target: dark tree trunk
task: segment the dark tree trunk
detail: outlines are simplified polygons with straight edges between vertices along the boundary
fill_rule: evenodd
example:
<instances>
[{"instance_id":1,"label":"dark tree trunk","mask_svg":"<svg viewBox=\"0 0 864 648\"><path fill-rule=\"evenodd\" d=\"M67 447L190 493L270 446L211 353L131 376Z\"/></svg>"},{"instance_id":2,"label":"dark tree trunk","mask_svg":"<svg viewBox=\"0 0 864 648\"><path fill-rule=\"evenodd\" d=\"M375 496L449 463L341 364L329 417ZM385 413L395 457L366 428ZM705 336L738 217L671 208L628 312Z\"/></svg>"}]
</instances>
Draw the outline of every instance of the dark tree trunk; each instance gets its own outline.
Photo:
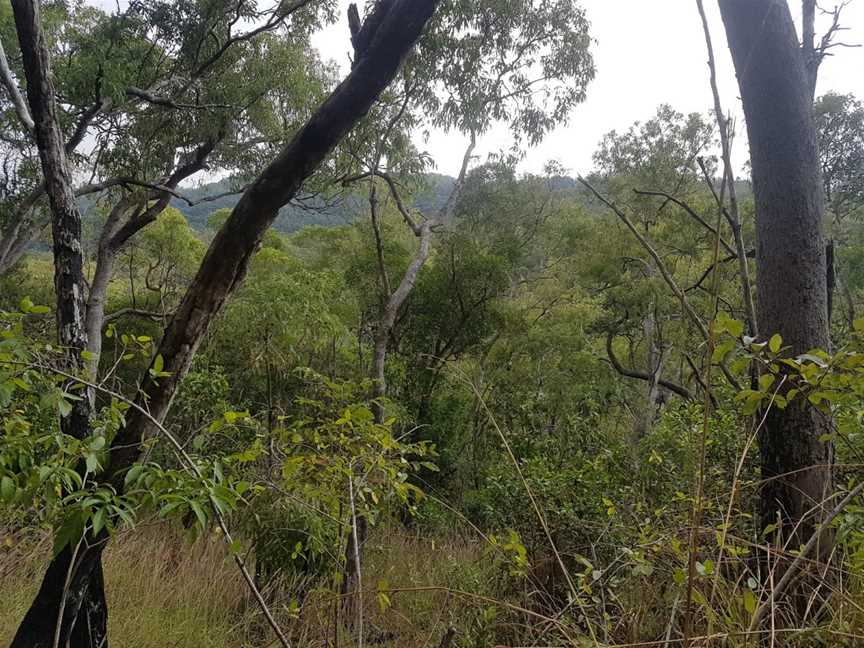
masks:
<instances>
[{"instance_id":1,"label":"dark tree trunk","mask_svg":"<svg viewBox=\"0 0 864 648\"><path fill-rule=\"evenodd\" d=\"M352 71L248 189L214 239L194 279L164 335L157 352L168 375L155 380L147 373L142 381L138 404L147 408L154 419L162 421L202 339L212 321L244 277L248 264L281 207L293 198L301 186L350 129L366 114L381 92L389 85L435 10L439 0L400 0L378 3L372 15L376 19L375 30L368 30L365 49L358 52ZM25 618L13 648L49 647L53 645L52 619L56 619L69 558L63 552L51 561L40 589ZM122 492L125 473L138 460L141 439L155 430L150 418L133 409L113 442L108 471L116 490ZM70 593L83 597L90 583L100 580L95 574L104 542L84 553L73 572ZM15 0L16 22L29 18L19 30L22 46L43 41L35 37L39 26L37 9L31 0ZM28 83L49 94L53 106L53 89L44 73L46 61L30 61L38 76L35 85L28 74ZM78 305L81 349L85 344L82 299ZM53 159L62 143L56 135L50 141ZM61 194L71 199L65 204L75 208L71 189ZM80 244L71 247L80 260ZM46 169L46 182L52 186ZM51 635L47 644L41 640ZM48 90L41 84L44 77Z\"/></svg>"},{"instance_id":2,"label":"dark tree trunk","mask_svg":"<svg viewBox=\"0 0 864 648\"><path fill-rule=\"evenodd\" d=\"M50 648L54 646L61 606L63 611L59 631L59 646L103 648L107 646L107 606L105 602L100 545L87 551L82 546L75 556L76 566L70 573L70 564L76 549L72 544L62 550L49 566L34 601L21 623L10 648Z\"/></svg>"},{"instance_id":3,"label":"dark tree trunk","mask_svg":"<svg viewBox=\"0 0 864 648\"><path fill-rule=\"evenodd\" d=\"M81 369L81 353L86 347L83 254L81 244L81 218L73 192L63 137L57 121L55 95L51 72L50 59L41 23L38 3L31 0L14 0L12 4L27 85L27 92L42 169L52 214L52 225L58 343L66 352L67 369L73 371ZM106 645L107 613L101 570L101 551L74 551L74 541L53 560L31 608L20 626L12 644L13 648L49 647L54 645L59 620L59 645L74 648L93 648ZM72 412L59 422L64 433L82 439L89 435L90 398L86 397L73 402ZM85 611L76 625L81 609Z\"/></svg>"},{"instance_id":4,"label":"dark tree trunk","mask_svg":"<svg viewBox=\"0 0 864 648\"><path fill-rule=\"evenodd\" d=\"M763 337L779 333L792 356L815 348L827 349L829 343L826 249L822 231L823 191L815 127L812 114L811 79L787 3L783 0L719 0L720 7L740 87L749 139L756 210L758 319ZM784 410L771 408L759 439L763 485L761 496L763 525L781 522L783 537L795 549L815 533L824 514L822 503L832 490L832 445L819 439L830 431L830 419L800 398ZM827 533L818 555L825 558L833 544Z\"/></svg>"}]
</instances>

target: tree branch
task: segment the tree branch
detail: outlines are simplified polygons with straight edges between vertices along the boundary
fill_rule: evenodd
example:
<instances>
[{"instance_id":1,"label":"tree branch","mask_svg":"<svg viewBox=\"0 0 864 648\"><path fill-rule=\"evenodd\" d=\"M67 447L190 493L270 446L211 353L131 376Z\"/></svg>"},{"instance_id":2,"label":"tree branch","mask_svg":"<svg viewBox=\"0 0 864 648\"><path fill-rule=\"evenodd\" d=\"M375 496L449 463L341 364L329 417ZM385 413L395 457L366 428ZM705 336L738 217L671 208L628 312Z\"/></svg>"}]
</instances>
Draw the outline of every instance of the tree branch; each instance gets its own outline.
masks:
<instances>
[{"instance_id":1,"label":"tree branch","mask_svg":"<svg viewBox=\"0 0 864 648\"><path fill-rule=\"evenodd\" d=\"M606 349L609 360L616 372L623 376L650 382L655 379L654 374L633 369L625 368L615 354L613 348L614 332L608 331L606 341ZM693 395L689 390L682 386L662 378L660 378L656 383L687 400L693 400Z\"/></svg>"},{"instance_id":2,"label":"tree branch","mask_svg":"<svg viewBox=\"0 0 864 648\"><path fill-rule=\"evenodd\" d=\"M716 229L702 218L699 214L686 203L665 192L661 191L638 190L634 189L634 193L638 195L642 195L662 197L680 207L689 215L713 235L718 236ZM735 251L721 236L720 243L729 254L736 255Z\"/></svg>"},{"instance_id":3,"label":"tree branch","mask_svg":"<svg viewBox=\"0 0 864 648\"><path fill-rule=\"evenodd\" d=\"M679 288L657 252L647 239L641 234L626 215L616 205L605 198L586 180L581 176L576 179L582 184L602 203L615 213L634 235L653 259L664 280L678 299L687 316L696 327L704 340L709 340L708 328L690 304L684 292ZM740 384L725 365L721 361L720 366L727 380L737 391L741 390Z\"/></svg>"},{"instance_id":4,"label":"tree branch","mask_svg":"<svg viewBox=\"0 0 864 648\"><path fill-rule=\"evenodd\" d=\"M105 316L103 322L103 327L109 323L127 316L133 316L140 317L157 321L161 320L167 316L161 313L129 307L130 308L123 308Z\"/></svg>"},{"instance_id":5,"label":"tree branch","mask_svg":"<svg viewBox=\"0 0 864 648\"><path fill-rule=\"evenodd\" d=\"M697 161L718 206L723 212L732 230L739 263L739 274L749 333L753 337L758 336L758 323L745 245L743 238L740 215L731 156L731 137L730 128L731 120L724 117L717 80L716 67L712 39L702 0L696 0L702 23L708 56L708 63L710 74L710 82L714 104L715 118L719 128L724 169L723 177L729 197L729 211L726 210L722 197L718 196L701 157L697 157ZM806 13L806 4L812 0L804 0Z\"/></svg>"},{"instance_id":6,"label":"tree branch","mask_svg":"<svg viewBox=\"0 0 864 648\"><path fill-rule=\"evenodd\" d=\"M139 393L139 401L146 404L155 420L162 420L167 412L180 381L184 376L211 321L221 310L245 275L251 258L281 207L293 198L306 180L347 133L366 114L380 94L391 82L437 7L439 0L396 0L392 4L364 55L355 64L349 75L331 94L245 192L212 242L195 278L189 287L156 352L164 360L163 369L170 375L154 380L145 373ZM109 473L117 476L122 487L122 475L138 458L141 439L150 432L152 425L148 419L133 413L117 436L112 448Z\"/></svg>"},{"instance_id":7,"label":"tree branch","mask_svg":"<svg viewBox=\"0 0 864 648\"><path fill-rule=\"evenodd\" d=\"M0 41L0 82L6 89L14 106L19 119L27 132L32 135L34 132L34 122L31 116L25 100L13 77L1 40Z\"/></svg>"}]
</instances>

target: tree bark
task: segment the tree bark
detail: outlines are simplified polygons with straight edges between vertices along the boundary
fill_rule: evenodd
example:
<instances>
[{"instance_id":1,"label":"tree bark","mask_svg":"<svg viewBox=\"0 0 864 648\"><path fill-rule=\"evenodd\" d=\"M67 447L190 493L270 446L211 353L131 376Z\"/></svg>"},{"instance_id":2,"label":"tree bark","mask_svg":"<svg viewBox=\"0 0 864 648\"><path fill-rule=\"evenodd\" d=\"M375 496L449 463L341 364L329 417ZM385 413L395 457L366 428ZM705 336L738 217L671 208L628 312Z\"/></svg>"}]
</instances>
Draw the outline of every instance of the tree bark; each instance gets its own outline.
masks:
<instances>
[{"instance_id":1,"label":"tree bark","mask_svg":"<svg viewBox=\"0 0 864 648\"><path fill-rule=\"evenodd\" d=\"M75 199L62 133L59 127L49 54L41 24L39 5L33 0L13 0L12 4L27 85L27 95L44 178L52 214L52 226L58 343L66 351L66 368L73 372L81 368L81 353L86 347L83 254L81 244L81 217ZM52 562L33 605L25 617L12 643L12 648L53 647L58 636L60 645L76 648L108 645L103 641L107 631L107 606L102 585L100 554L86 551L74 551L71 542ZM60 420L61 431L81 440L90 434L90 397L85 397L73 402L71 412ZM85 613L77 627L78 612L83 608ZM72 577L66 589L67 575Z\"/></svg>"},{"instance_id":2,"label":"tree bark","mask_svg":"<svg viewBox=\"0 0 864 648\"><path fill-rule=\"evenodd\" d=\"M786 0L719 0L720 7L738 79L749 137L756 211L758 320L763 336L779 333L792 356L815 348L827 349L829 343L825 244L822 231L823 191L815 126L812 113L811 83ZM780 523L785 538L793 549L806 542L817 531L825 513L823 502L832 491L832 444L819 439L830 431L831 421L807 402L798 398L786 410L770 409L759 439L763 485L761 496L763 525ZM829 554L833 541L826 532L818 556L823 559Z\"/></svg>"},{"instance_id":3,"label":"tree bark","mask_svg":"<svg viewBox=\"0 0 864 648\"><path fill-rule=\"evenodd\" d=\"M104 597L104 585L100 550L92 551L82 546L76 554L74 544L69 543L51 562L35 598L19 627L10 648L54 648L58 620L60 621L59 646L74 648L107 648L107 607ZM76 563L72 567L73 557Z\"/></svg>"}]
</instances>

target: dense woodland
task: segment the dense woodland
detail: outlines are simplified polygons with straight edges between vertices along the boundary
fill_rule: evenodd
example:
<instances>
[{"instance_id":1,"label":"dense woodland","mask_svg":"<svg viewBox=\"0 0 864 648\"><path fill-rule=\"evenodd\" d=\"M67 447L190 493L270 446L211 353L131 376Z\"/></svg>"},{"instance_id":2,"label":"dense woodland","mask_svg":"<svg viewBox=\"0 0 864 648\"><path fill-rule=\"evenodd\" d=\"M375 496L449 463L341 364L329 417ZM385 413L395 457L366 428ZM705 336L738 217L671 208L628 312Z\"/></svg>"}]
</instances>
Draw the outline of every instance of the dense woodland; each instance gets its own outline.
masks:
<instances>
[{"instance_id":1,"label":"dense woodland","mask_svg":"<svg viewBox=\"0 0 864 648\"><path fill-rule=\"evenodd\" d=\"M842 54L843 6L830 11L806 0L793 13L785 0L718 0L726 34L710 33L701 0L681 4L705 24L705 86L715 97L702 113L684 114L669 104L628 128L598 135L593 170L583 177L555 162L540 173L524 173L521 160L589 95L595 73L590 18L576 0L374 0L349 9L351 68L343 73L311 47L312 35L337 19L335 0L133 0L110 9L67 0L0 0L0 643L16 648L221 647L766 646L864 646L864 113L862 97L815 91L819 68ZM424 129L460 133L466 149L458 176L443 175L424 148ZM741 95L726 97L717 90L715 58L732 56ZM513 145L490 157L474 155L479 142L503 123ZM733 159L735 138L747 137L750 160ZM742 104L746 124L728 118Z\"/></svg>"}]
</instances>

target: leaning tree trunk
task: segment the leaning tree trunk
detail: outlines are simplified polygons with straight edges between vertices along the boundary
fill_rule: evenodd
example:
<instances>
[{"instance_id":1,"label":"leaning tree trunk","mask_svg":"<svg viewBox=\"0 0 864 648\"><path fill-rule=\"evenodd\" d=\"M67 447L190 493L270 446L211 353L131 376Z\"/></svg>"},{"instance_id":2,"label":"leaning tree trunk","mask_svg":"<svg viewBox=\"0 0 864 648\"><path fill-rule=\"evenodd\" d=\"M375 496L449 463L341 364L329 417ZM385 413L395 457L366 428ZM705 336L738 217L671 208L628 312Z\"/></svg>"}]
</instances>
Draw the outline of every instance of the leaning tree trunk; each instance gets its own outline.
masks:
<instances>
[{"instance_id":1,"label":"leaning tree trunk","mask_svg":"<svg viewBox=\"0 0 864 648\"><path fill-rule=\"evenodd\" d=\"M719 0L720 7L738 79L749 139L756 210L758 319L763 336L779 333L792 356L817 348L826 349L829 343L826 278L826 250L822 232L823 190L810 91L811 82L786 0ZM796 549L818 531L824 513L823 502L832 490L832 444L822 439L831 429L830 419L799 397L784 410L771 407L759 438L763 484L761 499L763 525L779 523L788 548ZM825 533L817 556L824 559L831 549L832 539Z\"/></svg>"},{"instance_id":2,"label":"leaning tree trunk","mask_svg":"<svg viewBox=\"0 0 864 648\"><path fill-rule=\"evenodd\" d=\"M145 371L137 401L138 409L131 410L125 426L117 433L111 448L107 474L115 491L122 494L125 474L139 459L142 439L157 430L152 420L162 421L208 327L244 277L250 261L281 207L288 203L331 151L368 111L381 92L390 84L438 5L439 0L379 0L363 25L364 49L358 52L351 72L314 113L307 122L245 192L214 240L156 350L168 375L156 380ZM59 616L62 591L57 578L70 558L63 552L51 561L41 586L17 634L22 638L13 648L50 648L53 644L54 621ZM69 592L84 592L99 580L99 561L106 542L101 541L79 552L77 569L73 570ZM23 33L22 45L41 42L38 14L32 0L13 0L17 18L28 18L29 30ZM39 80L45 75L46 60L31 61ZM80 237L73 240L80 255ZM78 311L83 315L83 300ZM149 416L141 413L146 406Z\"/></svg>"},{"instance_id":3,"label":"leaning tree trunk","mask_svg":"<svg viewBox=\"0 0 864 648\"><path fill-rule=\"evenodd\" d=\"M52 225L58 342L66 352L66 368L71 371L79 370L87 340L85 325L85 284L81 238L81 217L76 203L62 134L57 121L55 96L48 49L42 29L38 3L33 0L13 0L12 4L27 84L27 92L39 154L52 214ZM46 648L57 645L78 648L106 646L107 610L104 593L100 555L75 550L70 544L54 559L35 601L22 622L12 644L12 648ZM62 432L81 440L90 434L90 398L86 397L73 402L72 412L60 421ZM76 578L79 572L85 573L87 578Z\"/></svg>"}]
</instances>

